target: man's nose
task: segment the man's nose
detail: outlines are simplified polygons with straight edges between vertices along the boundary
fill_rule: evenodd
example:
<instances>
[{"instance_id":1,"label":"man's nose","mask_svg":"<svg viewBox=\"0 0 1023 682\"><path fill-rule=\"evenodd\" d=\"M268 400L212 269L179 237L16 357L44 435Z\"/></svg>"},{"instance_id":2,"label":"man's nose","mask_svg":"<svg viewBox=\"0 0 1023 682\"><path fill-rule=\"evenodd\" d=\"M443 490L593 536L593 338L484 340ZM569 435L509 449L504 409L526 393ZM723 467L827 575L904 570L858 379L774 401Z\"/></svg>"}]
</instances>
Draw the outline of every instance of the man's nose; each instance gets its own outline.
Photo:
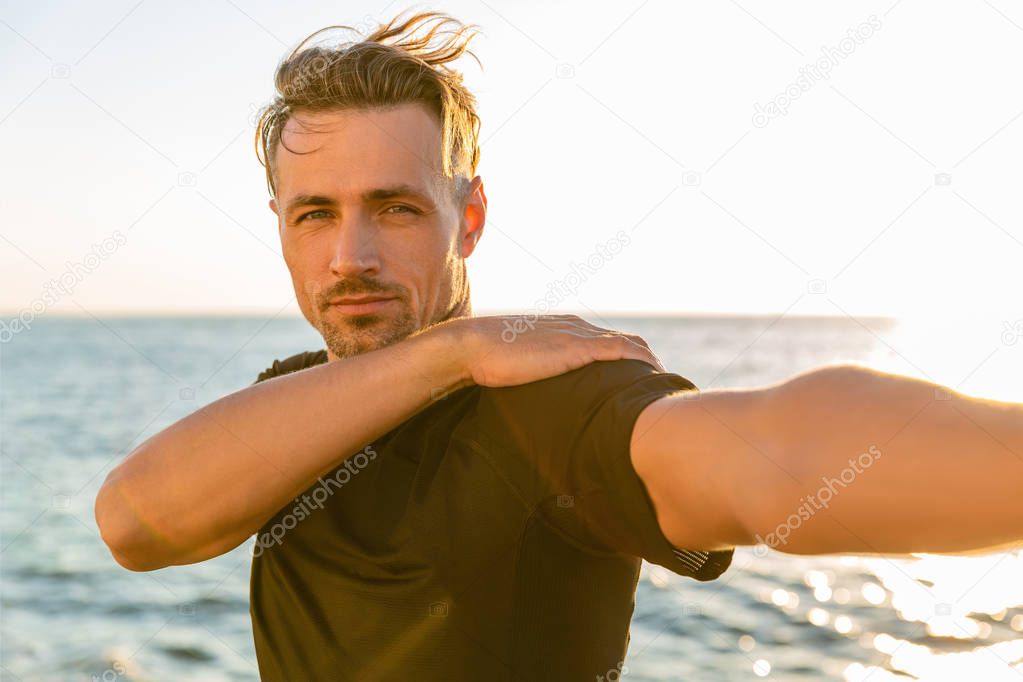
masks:
<instances>
[{"instance_id":1,"label":"man's nose","mask_svg":"<svg viewBox=\"0 0 1023 682\"><path fill-rule=\"evenodd\" d=\"M362 216L352 216L341 221L335 235L331 265L332 273L339 278L350 277L366 274L375 274L379 272L380 264L376 226Z\"/></svg>"}]
</instances>

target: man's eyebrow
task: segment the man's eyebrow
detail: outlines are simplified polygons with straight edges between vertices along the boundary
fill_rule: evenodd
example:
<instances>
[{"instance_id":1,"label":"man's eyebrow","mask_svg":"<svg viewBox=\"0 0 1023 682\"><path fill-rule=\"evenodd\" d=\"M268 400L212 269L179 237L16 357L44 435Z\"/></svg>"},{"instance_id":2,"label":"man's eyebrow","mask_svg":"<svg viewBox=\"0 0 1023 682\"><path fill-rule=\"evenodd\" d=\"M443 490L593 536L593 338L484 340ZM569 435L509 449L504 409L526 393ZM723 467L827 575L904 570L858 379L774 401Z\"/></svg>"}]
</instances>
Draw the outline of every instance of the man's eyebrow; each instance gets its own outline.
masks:
<instances>
[{"instance_id":1,"label":"man's eyebrow","mask_svg":"<svg viewBox=\"0 0 1023 682\"><path fill-rule=\"evenodd\" d=\"M405 184L390 187L378 188L364 192L362 198L364 202L382 201L399 197L404 196L412 197L428 203L434 203L426 193L411 185Z\"/></svg>"},{"instance_id":2,"label":"man's eyebrow","mask_svg":"<svg viewBox=\"0 0 1023 682\"><path fill-rule=\"evenodd\" d=\"M286 208L286 212L290 212L299 207L304 206L321 206L332 205L336 202L329 197L321 195L314 195L300 194L291 199L288 203Z\"/></svg>"},{"instance_id":3,"label":"man's eyebrow","mask_svg":"<svg viewBox=\"0 0 1023 682\"><path fill-rule=\"evenodd\" d=\"M412 197L431 205L433 201L426 193L411 185L402 184L389 187L385 187L368 190L362 194L362 201L367 202L378 202L403 196ZM305 206L331 206L337 202L332 198L324 195L298 194L287 203L285 211L289 213L297 208Z\"/></svg>"}]
</instances>

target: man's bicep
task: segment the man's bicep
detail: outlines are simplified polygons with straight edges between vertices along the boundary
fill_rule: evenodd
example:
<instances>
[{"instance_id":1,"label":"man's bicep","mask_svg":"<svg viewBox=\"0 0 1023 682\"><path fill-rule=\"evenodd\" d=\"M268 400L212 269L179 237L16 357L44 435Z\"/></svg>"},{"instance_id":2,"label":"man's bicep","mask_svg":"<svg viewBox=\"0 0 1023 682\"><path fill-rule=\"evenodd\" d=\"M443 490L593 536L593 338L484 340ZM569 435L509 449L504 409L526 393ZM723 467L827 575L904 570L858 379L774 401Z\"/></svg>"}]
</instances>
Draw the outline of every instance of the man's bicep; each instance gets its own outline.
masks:
<instances>
[{"instance_id":1,"label":"man's bicep","mask_svg":"<svg viewBox=\"0 0 1023 682\"><path fill-rule=\"evenodd\" d=\"M761 390L716 390L705 392L689 392L667 395L647 405L636 419L630 443L631 462L650 496L662 533L674 546L712 550L733 546L756 544L749 532L749 518L771 497L751 477L750 457L771 459L772 453L764 451L765 431L769 429L763 409L767 395Z\"/></svg>"}]
</instances>

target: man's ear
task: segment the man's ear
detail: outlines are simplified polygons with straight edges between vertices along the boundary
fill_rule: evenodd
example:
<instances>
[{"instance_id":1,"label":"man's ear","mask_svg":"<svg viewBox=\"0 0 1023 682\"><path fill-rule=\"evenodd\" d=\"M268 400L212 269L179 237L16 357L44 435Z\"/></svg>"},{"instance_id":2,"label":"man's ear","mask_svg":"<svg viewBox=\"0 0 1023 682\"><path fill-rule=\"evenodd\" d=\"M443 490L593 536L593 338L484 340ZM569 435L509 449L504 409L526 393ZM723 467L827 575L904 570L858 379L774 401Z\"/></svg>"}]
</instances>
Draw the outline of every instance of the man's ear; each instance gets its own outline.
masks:
<instances>
[{"instance_id":1,"label":"man's ear","mask_svg":"<svg viewBox=\"0 0 1023 682\"><path fill-rule=\"evenodd\" d=\"M465 258L472 254L478 242L482 236L486 218L487 202L482 180L480 176L476 176L472 180L465 199L462 215L463 232L460 247L460 255Z\"/></svg>"},{"instance_id":2,"label":"man's ear","mask_svg":"<svg viewBox=\"0 0 1023 682\"><path fill-rule=\"evenodd\" d=\"M275 198L271 198L268 203L269 208L274 212L278 219L278 224L279 236L282 231L282 223L276 200Z\"/></svg>"}]
</instances>

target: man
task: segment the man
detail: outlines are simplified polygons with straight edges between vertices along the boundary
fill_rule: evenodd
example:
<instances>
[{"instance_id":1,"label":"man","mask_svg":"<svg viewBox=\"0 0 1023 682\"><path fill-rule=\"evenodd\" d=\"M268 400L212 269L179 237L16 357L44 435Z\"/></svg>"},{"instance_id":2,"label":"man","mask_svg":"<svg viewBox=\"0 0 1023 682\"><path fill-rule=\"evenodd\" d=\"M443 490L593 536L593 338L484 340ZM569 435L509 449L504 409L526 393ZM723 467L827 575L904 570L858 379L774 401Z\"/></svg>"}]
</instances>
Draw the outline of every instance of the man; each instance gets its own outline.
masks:
<instances>
[{"instance_id":1,"label":"man","mask_svg":"<svg viewBox=\"0 0 1023 682\"><path fill-rule=\"evenodd\" d=\"M285 259L303 315L322 334L327 348L276 361L249 387L209 404L143 443L108 476L96 500L97 522L118 563L135 571L196 562L223 554L256 534L251 581L251 610L260 674L266 680L590 680L622 669L641 557L699 581L714 580L729 567L735 546L762 542L795 554L957 552L1018 542L1023 535L1023 508L1017 496L1023 480L1023 405L977 400L930 383L850 365L828 366L764 388L699 392L687 379L665 372L640 338L591 326L577 317L472 317L465 263L483 233L487 202L477 168L479 123L473 99L447 63L464 54L472 30L441 14L425 13L385 25L362 41L331 47L301 45L277 68L277 99L265 110L257 133Z\"/></svg>"}]
</instances>

